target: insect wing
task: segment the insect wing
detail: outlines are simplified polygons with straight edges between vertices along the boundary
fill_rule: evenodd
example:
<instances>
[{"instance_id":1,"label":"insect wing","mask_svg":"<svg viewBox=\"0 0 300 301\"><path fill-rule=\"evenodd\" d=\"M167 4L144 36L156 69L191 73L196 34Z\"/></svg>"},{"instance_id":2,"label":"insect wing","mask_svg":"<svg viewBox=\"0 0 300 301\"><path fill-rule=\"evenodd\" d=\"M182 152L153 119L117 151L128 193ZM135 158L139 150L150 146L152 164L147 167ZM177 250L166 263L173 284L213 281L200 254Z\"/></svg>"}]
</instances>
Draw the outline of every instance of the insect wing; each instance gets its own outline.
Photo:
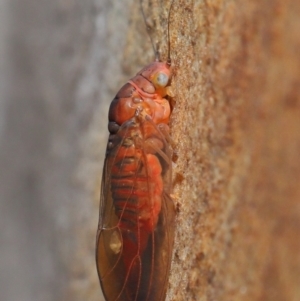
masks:
<instances>
[{"instance_id":1,"label":"insect wing","mask_svg":"<svg viewBox=\"0 0 300 301\"><path fill-rule=\"evenodd\" d=\"M171 152L163 134L151 120L140 117L134 117L121 126L114 139L115 143L112 149L108 150L104 166L101 193L99 228L98 226L96 253L97 268L103 292L107 301L160 301L164 300L170 266L174 236L174 221L175 211L173 202L169 195L169 191L171 175Z\"/></svg>"}]
</instances>

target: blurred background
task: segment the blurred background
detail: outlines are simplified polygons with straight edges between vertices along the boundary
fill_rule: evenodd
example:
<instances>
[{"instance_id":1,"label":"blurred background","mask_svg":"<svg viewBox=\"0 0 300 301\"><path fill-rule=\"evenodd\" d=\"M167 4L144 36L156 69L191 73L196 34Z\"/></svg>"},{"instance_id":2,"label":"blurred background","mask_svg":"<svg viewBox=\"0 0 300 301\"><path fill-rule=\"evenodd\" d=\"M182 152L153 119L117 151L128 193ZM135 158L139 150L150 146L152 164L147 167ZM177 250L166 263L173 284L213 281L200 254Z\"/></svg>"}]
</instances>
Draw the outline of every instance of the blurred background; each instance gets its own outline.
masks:
<instances>
[{"instance_id":1,"label":"blurred background","mask_svg":"<svg viewBox=\"0 0 300 301\"><path fill-rule=\"evenodd\" d=\"M131 1L91 0L82 1L76 0L0 0L0 7L0 207L0 301L102 300L94 260L95 237L98 219L99 192L102 168L107 139L107 113L109 104L124 79L120 62L128 24L128 12Z\"/></svg>"}]
</instances>

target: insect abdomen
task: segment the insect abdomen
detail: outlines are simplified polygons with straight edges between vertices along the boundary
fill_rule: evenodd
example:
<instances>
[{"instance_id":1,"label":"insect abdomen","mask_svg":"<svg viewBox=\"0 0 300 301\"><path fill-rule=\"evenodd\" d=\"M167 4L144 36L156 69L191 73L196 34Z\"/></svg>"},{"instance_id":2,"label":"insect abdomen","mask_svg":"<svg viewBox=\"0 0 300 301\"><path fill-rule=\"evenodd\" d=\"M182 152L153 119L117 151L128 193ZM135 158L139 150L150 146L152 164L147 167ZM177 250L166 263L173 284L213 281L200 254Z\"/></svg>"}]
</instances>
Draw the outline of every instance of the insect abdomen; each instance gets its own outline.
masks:
<instances>
[{"instance_id":1,"label":"insect abdomen","mask_svg":"<svg viewBox=\"0 0 300 301\"><path fill-rule=\"evenodd\" d=\"M120 218L120 228L127 224L126 219L127 216L132 217L130 223L143 227L151 233L154 229L161 206L161 196L163 188L163 184L161 174L161 166L157 156L150 154L146 154L145 158L123 157L118 161L118 158L113 168L111 186L112 195L114 202L117 216Z\"/></svg>"},{"instance_id":2,"label":"insect abdomen","mask_svg":"<svg viewBox=\"0 0 300 301\"><path fill-rule=\"evenodd\" d=\"M121 235L122 247L127 252L122 252L121 258L125 266L126 273L128 276L126 290L128 295L138 294L140 296L144 296L141 280L141 274L145 272L145 267L141 268L142 258L149 243L149 239L153 233L157 224L161 208L163 188L162 170L160 162L157 156L153 154L147 153L143 147L138 147L139 141L142 137L137 138L139 135L133 122L125 131L118 132L117 136L126 135L123 138L123 143L114 155L114 162L112 167L111 180L111 190L115 213L118 218L118 227ZM143 289L148 292L148 288Z\"/></svg>"}]
</instances>

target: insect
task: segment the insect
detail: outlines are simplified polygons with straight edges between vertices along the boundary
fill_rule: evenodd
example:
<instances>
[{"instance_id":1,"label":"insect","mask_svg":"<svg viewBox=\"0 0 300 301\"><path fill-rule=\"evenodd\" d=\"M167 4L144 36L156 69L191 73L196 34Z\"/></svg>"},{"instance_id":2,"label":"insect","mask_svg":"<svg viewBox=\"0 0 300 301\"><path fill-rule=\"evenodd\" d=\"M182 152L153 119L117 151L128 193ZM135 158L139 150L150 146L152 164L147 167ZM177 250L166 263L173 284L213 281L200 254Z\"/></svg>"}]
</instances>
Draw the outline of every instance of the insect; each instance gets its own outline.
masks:
<instances>
[{"instance_id":1,"label":"insect","mask_svg":"<svg viewBox=\"0 0 300 301\"><path fill-rule=\"evenodd\" d=\"M170 81L172 76L169 29L170 13L174 1L172 0L169 10L168 21L168 60L164 62L159 61L156 50L156 61L145 67L124 85L119 91L111 103L109 111L109 138L103 172L100 205L100 215L96 243L96 264L102 290L107 301L164 301L168 282L174 236L174 222L175 210L173 202L170 197L172 152L169 135L169 121L171 109L168 99L171 95L170 88ZM143 16L145 20L142 4L140 0ZM150 34L149 34L154 50L155 48Z\"/></svg>"}]
</instances>

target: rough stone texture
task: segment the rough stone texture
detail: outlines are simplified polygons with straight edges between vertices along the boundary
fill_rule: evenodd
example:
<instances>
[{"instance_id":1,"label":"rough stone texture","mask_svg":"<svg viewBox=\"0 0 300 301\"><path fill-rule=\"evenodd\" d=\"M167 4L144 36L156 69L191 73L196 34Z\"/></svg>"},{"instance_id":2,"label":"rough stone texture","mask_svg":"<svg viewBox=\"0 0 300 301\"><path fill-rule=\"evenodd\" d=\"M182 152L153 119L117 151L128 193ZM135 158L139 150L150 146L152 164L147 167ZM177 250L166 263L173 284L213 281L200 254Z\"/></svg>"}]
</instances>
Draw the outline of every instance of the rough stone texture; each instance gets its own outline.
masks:
<instances>
[{"instance_id":1,"label":"rough stone texture","mask_svg":"<svg viewBox=\"0 0 300 301\"><path fill-rule=\"evenodd\" d=\"M175 248L167 300L296 301L300 300L300 84L300 3L296 0L226 0L175 0L170 22L171 36L171 52L175 75L172 84L176 96L171 128L179 159L174 163L174 197L178 210ZM107 136L106 116L110 100L125 81L153 59L153 52L147 36L137 1L80 0L0 0L0 63L0 225L2 230L0 240L0 300L14 301L53 300L91 301L102 300L94 263L94 242L98 216L98 199L102 165ZM169 1L144 0L146 15L153 28L153 36L165 60L167 51L166 30Z\"/></svg>"},{"instance_id":2,"label":"rough stone texture","mask_svg":"<svg viewBox=\"0 0 300 301\"><path fill-rule=\"evenodd\" d=\"M171 282L170 300L273 300L300 300L300 159L300 61L298 51L300 44L300 2L294 1L209 1L180 1L175 10L177 16L172 23L172 31L177 34L172 36L173 57L176 73L173 83L177 95L172 124L173 136L178 145L177 180L175 184L176 199L179 203L178 228Z\"/></svg>"}]
</instances>

